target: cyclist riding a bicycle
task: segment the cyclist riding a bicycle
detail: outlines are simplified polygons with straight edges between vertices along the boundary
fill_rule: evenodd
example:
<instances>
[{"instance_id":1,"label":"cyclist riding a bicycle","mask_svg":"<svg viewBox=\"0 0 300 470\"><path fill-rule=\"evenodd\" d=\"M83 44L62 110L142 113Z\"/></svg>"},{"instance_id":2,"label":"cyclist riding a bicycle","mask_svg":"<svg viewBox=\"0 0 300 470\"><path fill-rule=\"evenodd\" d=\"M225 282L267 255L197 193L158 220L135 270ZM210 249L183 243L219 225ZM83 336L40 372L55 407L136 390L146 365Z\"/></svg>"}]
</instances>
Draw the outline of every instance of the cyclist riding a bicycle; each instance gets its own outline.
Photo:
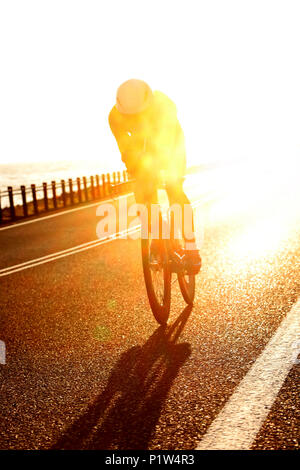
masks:
<instances>
[{"instance_id":1,"label":"cyclist riding a bicycle","mask_svg":"<svg viewBox=\"0 0 300 470\"><path fill-rule=\"evenodd\" d=\"M165 176L165 187L170 205L179 204L182 209L182 217L184 217L184 205L192 206L183 189L183 182L186 169L186 157L184 135L177 117L176 105L164 94L158 91L153 91L143 80L131 79L121 84L117 91L116 102L109 114L109 124L112 132L116 139L121 154L122 160L125 164L129 173L135 180L135 199L138 204L158 204L157 188L159 184L161 171ZM201 260L194 236L188 241L190 249L183 251L184 263L188 272L195 274L199 272L201 265Z\"/></svg>"}]
</instances>

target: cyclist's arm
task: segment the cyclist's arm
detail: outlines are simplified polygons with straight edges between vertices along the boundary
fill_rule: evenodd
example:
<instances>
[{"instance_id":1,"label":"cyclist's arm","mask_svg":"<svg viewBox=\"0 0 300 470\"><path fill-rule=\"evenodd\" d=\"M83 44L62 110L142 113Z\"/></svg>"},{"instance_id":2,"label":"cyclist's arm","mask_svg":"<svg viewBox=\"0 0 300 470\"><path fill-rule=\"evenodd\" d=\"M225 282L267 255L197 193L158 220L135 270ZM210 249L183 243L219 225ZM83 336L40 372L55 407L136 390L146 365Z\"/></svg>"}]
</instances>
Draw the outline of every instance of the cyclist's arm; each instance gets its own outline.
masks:
<instances>
[{"instance_id":1,"label":"cyclist's arm","mask_svg":"<svg viewBox=\"0 0 300 470\"><path fill-rule=\"evenodd\" d=\"M135 167L142 155L145 151L146 145L146 139L139 138L138 140L130 135L124 128L113 108L109 115L109 125L118 145L121 154L121 158L124 163L129 171L134 171Z\"/></svg>"},{"instance_id":2,"label":"cyclist's arm","mask_svg":"<svg viewBox=\"0 0 300 470\"><path fill-rule=\"evenodd\" d=\"M126 149L128 150L129 145L130 141L129 142L130 136L125 131L122 127L122 125L119 121L116 116L113 108L109 115L109 124L112 132L115 138L123 160L123 155L124 157L126 153Z\"/></svg>"}]
</instances>

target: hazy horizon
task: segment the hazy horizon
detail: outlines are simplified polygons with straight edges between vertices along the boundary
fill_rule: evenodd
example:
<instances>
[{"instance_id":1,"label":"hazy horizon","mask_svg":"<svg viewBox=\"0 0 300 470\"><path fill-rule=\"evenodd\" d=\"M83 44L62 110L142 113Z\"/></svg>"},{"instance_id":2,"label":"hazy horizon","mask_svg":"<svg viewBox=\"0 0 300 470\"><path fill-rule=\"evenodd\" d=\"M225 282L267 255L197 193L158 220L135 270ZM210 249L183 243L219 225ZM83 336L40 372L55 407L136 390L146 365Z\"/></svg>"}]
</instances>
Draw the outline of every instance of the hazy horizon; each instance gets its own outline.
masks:
<instances>
[{"instance_id":1,"label":"hazy horizon","mask_svg":"<svg viewBox=\"0 0 300 470\"><path fill-rule=\"evenodd\" d=\"M87 161L117 164L120 160L118 148L108 126L107 115L114 104L116 89L121 82L132 77L145 79L152 88L161 90L175 102L186 139L188 165L196 165L202 162L242 158L260 161L283 161L287 156L295 161L299 158L300 100L300 74L298 52L300 40L299 17L299 4L295 2L254 1L250 2L229 1L199 2L157 1L149 3L130 0L126 2L113 0L107 3L55 0L50 3L30 0L0 3L0 57L2 68L0 79L0 163L68 161Z\"/></svg>"}]
</instances>

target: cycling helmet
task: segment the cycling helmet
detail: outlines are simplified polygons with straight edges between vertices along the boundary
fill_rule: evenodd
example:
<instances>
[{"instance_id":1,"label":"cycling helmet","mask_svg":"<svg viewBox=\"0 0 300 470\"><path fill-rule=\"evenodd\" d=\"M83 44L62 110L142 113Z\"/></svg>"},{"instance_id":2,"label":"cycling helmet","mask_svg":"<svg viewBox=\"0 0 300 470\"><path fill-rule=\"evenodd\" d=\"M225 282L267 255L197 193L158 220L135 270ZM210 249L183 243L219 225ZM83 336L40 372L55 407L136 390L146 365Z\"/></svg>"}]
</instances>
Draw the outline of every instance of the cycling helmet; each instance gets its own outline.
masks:
<instances>
[{"instance_id":1,"label":"cycling helmet","mask_svg":"<svg viewBox=\"0 0 300 470\"><path fill-rule=\"evenodd\" d=\"M136 79L131 79L121 84L117 91L116 102L116 107L119 112L123 114L135 114L145 110L151 102L152 98L152 91L150 87L144 81Z\"/></svg>"}]
</instances>

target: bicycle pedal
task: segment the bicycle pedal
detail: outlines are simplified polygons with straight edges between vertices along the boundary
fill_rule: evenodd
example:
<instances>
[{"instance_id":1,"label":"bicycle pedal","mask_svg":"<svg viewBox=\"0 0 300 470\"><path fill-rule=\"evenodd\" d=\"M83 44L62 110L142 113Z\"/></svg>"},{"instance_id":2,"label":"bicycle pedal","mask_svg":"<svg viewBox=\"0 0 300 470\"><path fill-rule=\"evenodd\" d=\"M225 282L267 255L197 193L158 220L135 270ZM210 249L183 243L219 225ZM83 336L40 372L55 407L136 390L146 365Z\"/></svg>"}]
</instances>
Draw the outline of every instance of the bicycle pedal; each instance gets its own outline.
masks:
<instances>
[{"instance_id":1,"label":"bicycle pedal","mask_svg":"<svg viewBox=\"0 0 300 470\"><path fill-rule=\"evenodd\" d=\"M181 256L177 253L172 253L172 255L169 261L170 267L171 272L176 273L182 273L184 269L183 262L183 256Z\"/></svg>"},{"instance_id":2,"label":"bicycle pedal","mask_svg":"<svg viewBox=\"0 0 300 470\"><path fill-rule=\"evenodd\" d=\"M159 271L161 267L161 265L157 262L153 262L149 264L150 269L153 271Z\"/></svg>"}]
</instances>

